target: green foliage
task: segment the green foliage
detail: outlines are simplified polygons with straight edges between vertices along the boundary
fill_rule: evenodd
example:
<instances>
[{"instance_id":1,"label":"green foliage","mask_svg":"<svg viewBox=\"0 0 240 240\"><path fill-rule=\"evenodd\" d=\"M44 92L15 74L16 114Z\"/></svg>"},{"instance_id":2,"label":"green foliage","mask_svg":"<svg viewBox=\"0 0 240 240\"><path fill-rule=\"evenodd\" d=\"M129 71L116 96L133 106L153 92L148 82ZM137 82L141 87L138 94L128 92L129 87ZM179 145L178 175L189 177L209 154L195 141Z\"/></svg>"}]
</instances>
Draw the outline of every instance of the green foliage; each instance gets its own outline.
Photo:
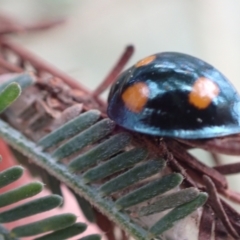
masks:
<instances>
[{"instance_id":1,"label":"green foliage","mask_svg":"<svg viewBox=\"0 0 240 240\"><path fill-rule=\"evenodd\" d=\"M0 207L3 207L17 202L26 198L34 196L42 191L43 187L43 184L39 182L33 182L20 187L19 187L7 192L0 195Z\"/></svg>"},{"instance_id":2,"label":"green foliage","mask_svg":"<svg viewBox=\"0 0 240 240\"><path fill-rule=\"evenodd\" d=\"M164 193L180 185L183 179L182 175L181 175L177 173L173 173L164 176L157 180L151 182L138 189L133 191L127 195L124 196L116 201L116 204L119 209L122 208L126 208L137 204L138 203L151 199L154 197Z\"/></svg>"},{"instance_id":3,"label":"green foliage","mask_svg":"<svg viewBox=\"0 0 240 240\"><path fill-rule=\"evenodd\" d=\"M111 193L132 185L163 170L166 162L160 159L151 160L132 166L129 170L118 175L96 188L93 180L93 185L86 184L83 175L76 175L69 169L58 162L55 161L51 154L43 152L37 145L27 139L17 131L9 127L7 124L0 120L0 135L14 147L31 158L33 162L40 165L50 173L57 177L64 182L77 193L86 197L94 206L98 208L111 218L137 239L146 240L150 233L157 236L159 232L155 230L154 224L149 230L144 228L133 222L129 222L129 215L125 212L125 208L133 204L138 204L173 188L182 182L182 176L176 173L167 175L157 180L149 182L148 184L136 189L114 203L109 197ZM185 217L202 205L203 205L206 200L206 194L198 200L200 195L197 192L195 195L182 199L181 194L176 196L176 202L178 203L171 214L164 228L165 231L173 226L175 221ZM194 203L195 199L198 202L192 207L188 207L185 203ZM143 154L145 150L140 155L142 159L138 161L144 161L146 158L146 154ZM168 205L167 204L162 207L166 209L172 208L172 204ZM123 158L119 158L119 162L127 160L124 156ZM106 161L107 162L115 159L115 157ZM107 171L111 172L111 163L110 167ZM122 167L120 167L120 171L122 171ZM118 211L120 207L122 211ZM137 147L135 152L138 152ZM181 200L177 198L178 196Z\"/></svg>"},{"instance_id":4,"label":"green foliage","mask_svg":"<svg viewBox=\"0 0 240 240\"><path fill-rule=\"evenodd\" d=\"M0 94L0 113L2 112L10 105L19 97L21 92L21 88L19 84L14 82L12 83L11 83L4 89L3 90Z\"/></svg>"},{"instance_id":5,"label":"green foliage","mask_svg":"<svg viewBox=\"0 0 240 240\"><path fill-rule=\"evenodd\" d=\"M20 206L15 207L10 210L5 211L0 213L0 221L1 223L5 223L15 221L22 218L30 216L47 211L59 206L62 202L62 198L57 195L49 195L51 196L42 197L35 200L30 201ZM28 191L25 192L28 194Z\"/></svg>"},{"instance_id":6,"label":"green foliage","mask_svg":"<svg viewBox=\"0 0 240 240\"><path fill-rule=\"evenodd\" d=\"M113 136L107 140L102 143L100 143L87 152L82 154L75 158L70 162L68 166L73 172L76 171L80 170L85 169L102 161L107 159L121 151L129 144L130 144L131 139L131 135L125 133L121 133Z\"/></svg>"},{"instance_id":7,"label":"green foliage","mask_svg":"<svg viewBox=\"0 0 240 240\"><path fill-rule=\"evenodd\" d=\"M106 162L87 171L83 174L84 181L87 183L96 181L102 179L111 175L121 170L131 167L144 159L147 155L147 151L143 150L145 149L136 148L127 152L125 152L114 157L109 161Z\"/></svg>"},{"instance_id":8,"label":"green foliage","mask_svg":"<svg viewBox=\"0 0 240 240\"><path fill-rule=\"evenodd\" d=\"M164 211L165 210L174 208L182 205L183 204L193 200L199 195L199 191L196 189L192 187L191 188L183 189L177 192L172 193L165 195L158 199L155 203L142 207L139 212L139 216L145 216Z\"/></svg>"},{"instance_id":9,"label":"green foliage","mask_svg":"<svg viewBox=\"0 0 240 240\"><path fill-rule=\"evenodd\" d=\"M43 197L36 198L23 203L18 203L22 200L25 200L35 196L43 190L43 183L39 182L31 182L0 194L0 207L9 206L11 207L4 211L0 211L0 223L12 222L18 220L23 220L22 223L24 223L24 218L48 211L60 206L63 202L62 196L54 195L50 195ZM40 234L46 233L48 234L36 239L65 239L79 234L85 231L87 227L87 225L83 223L76 223L77 216L71 213L67 213L63 214L60 214L27 224L18 226L9 231L0 225L0 235L7 240L15 240L20 237L33 236ZM10 104L14 102L21 92L21 86L26 87L32 84L34 80L30 74L21 74L0 85L0 111L4 111ZM24 168L19 166L14 166L0 173L0 189L20 179L24 172ZM97 234L88 236L89 239L101 239L100 235ZM12 207L10 206L15 202L19 205ZM14 134L13 139L20 135Z\"/></svg>"},{"instance_id":10,"label":"green foliage","mask_svg":"<svg viewBox=\"0 0 240 240\"><path fill-rule=\"evenodd\" d=\"M66 123L63 127L58 129L40 140L38 143L40 145L45 149L46 149L55 145L67 138L71 137L80 132L84 130L96 122L100 116L100 112L96 110L92 110L85 113Z\"/></svg>"},{"instance_id":11,"label":"green foliage","mask_svg":"<svg viewBox=\"0 0 240 240\"><path fill-rule=\"evenodd\" d=\"M0 173L0 188L1 188L8 185L9 184L15 181L21 177L23 173L23 168L19 166L20 167L12 167Z\"/></svg>"},{"instance_id":12,"label":"green foliage","mask_svg":"<svg viewBox=\"0 0 240 240\"><path fill-rule=\"evenodd\" d=\"M185 217L193 212L198 208L204 204L207 200L208 196L206 193L200 193L195 199L189 202L179 206L175 208L168 213L154 225L151 227L150 231L152 236L158 235L163 233L163 232L167 230L173 226L175 222Z\"/></svg>"},{"instance_id":13,"label":"green foliage","mask_svg":"<svg viewBox=\"0 0 240 240\"><path fill-rule=\"evenodd\" d=\"M72 214L60 214L55 216L47 218L43 220L37 221L33 223L28 224L12 229L11 233L13 236L24 237L31 236L44 233L46 232L60 230L58 229L63 229L70 226L74 224L76 220L76 216Z\"/></svg>"},{"instance_id":14,"label":"green foliage","mask_svg":"<svg viewBox=\"0 0 240 240\"><path fill-rule=\"evenodd\" d=\"M74 236L79 234L83 232L87 229L87 225L84 223L75 223L69 227L65 228L61 230L55 231L52 233L46 235L42 237L37 238L34 240L47 240L66 239ZM101 239L101 236L97 234L96 235L99 240ZM90 236L87 237L91 237L91 234Z\"/></svg>"},{"instance_id":15,"label":"green foliage","mask_svg":"<svg viewBox=\"0 0 240 240\"><path fill-rule=\"evenodd\" d=\"M93 110L83 113L44 137L37 143L32 142L5 122L0 119L0 136L14 148L49 173L52 177L57 179L56 184L63 182L77 194L86 199L93 205L136 239L143 240L155 237L174 226L175 222L187 216L205 203L207 195L194 188L185 189L162 196L162 194L174 189L181 184L183 177L178 173L166 173L166 160L156 157L152 157L152 153L147 148L134 145L133 136L127 133L114 132L115 123L108 119L101 119L99 111ZM69 237L86 229L84 225L75 223L77 217L72 214L62 214L39 221L14 228L8 237L30 236L41 233L47 234L37 239L63 239L59 236ZM61 198L54 195L48 197L35 200L0 214L1 222L9 221L46 211L61 204ZM139 217L170 209L172 210L155 222L149 229L139 224L131 215L131 207L136 205L145 203L149 200L153 201L148 206L141 207L135 214ZM33 195L40 191L41 183L38 191L33 189L31 183L3 194L4 204L12 203L13 198L18 201ZM20 168L6 180L1 179L0 173L0 183L13 181L21 176ZM99 235L91 235L81 239L88 240L100 239ZM113 199L113 194L120 196L117 201ZM19 216L14 219L14 211ZM83 202L80 197L78 202ZM68 158L68 162L62 161ZM19 80L15 78L16 83ZM83 206L87 204L79 204Z\"/></svg>"},{"instance_id":16,"label":"green foliage","mask_svg":"<svg viewBox=\"0 0 240 240\"><path fill-rule=\"evenodd\" d=\"M86 130L85 130L71 139L63 145L62 145L53 152L52 156L58 160L59 161L66 157L67 157L74 153L95 142L96 142L101 139L107 135L114 129L115 125L112 121L108 119L104 119L92 126Z\"/></svg>"},{"instance_id":17,"label":"green foliage","mask_svg":"<svg viewBox=\"0 0 240 240\"><path fill-rule=\"evenodd\" d=\"M37 221L30 224L23 225L13 228L10 232L1 226L0 227L0 232L7 240L13 240L20 237L33 236L40 234L46 233L48 234L36 239L55 239L65 239L69 237L75 236L85 231L87 227L87 225L83 223L75 223L77 217L73 214L69 213L65 213L46 218L40 221ZM48 196L36 198L13 207L5 211L0 211L0 223L12 222L20 219L24 220L25 217L31 216L51 210L61 205L63 201L62 197L55 195L50 195ZM17 203L22 200L35 196L43 190L43 184L40 182L33 182L27 184L0 194L0 207L11 205L13 203ZM1 188L8 185L17 180L22 176L24 169L18 166L14 166L0 173L0 178L5 175L8 180L2 184ZM101 235L95 234L96 239L101 239ZM89 237L93 237L90 234Z\"/></svg>"},{"instance_id":18,"label":"green foliage","mask_svg":"<svg viewBox=\"0 0 240 240\"><path fill-rule=\"evenodd\" d=\"M151 161L145 162L133 168L122 174L102 185L99 190L102 196L106 195L110 195L110 194L123 189L141 180L151 176L162 170L165 164L165 162L163 161L153 160Z\"/></svg>"}]
</instances>

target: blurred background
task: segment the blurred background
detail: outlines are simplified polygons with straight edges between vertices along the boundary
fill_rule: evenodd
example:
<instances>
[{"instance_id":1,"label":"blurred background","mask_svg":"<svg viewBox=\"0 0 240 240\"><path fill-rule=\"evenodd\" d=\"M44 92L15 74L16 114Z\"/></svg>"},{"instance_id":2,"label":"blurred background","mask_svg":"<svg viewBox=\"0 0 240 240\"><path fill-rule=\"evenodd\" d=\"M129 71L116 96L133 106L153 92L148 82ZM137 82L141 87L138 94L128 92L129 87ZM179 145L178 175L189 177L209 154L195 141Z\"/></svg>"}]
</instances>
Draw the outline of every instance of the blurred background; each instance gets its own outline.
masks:
<instances>
[{"instance_id":1,"label":"blurred background","mask_svg":"<svg viewBox=\"0 0 240 240\"><path fill-rule=\"evenodd\" d=\"M50 30L18 36L13 36L14 40L83 83L90 89L94 89L102 81L121 54L126 45L133 44L136 50L127 67L144 57L161 51L176 51L190 54L200 58L210 63L221 71L236 87L240 93L240 1L233 0L223 1L214 0L208 1L196 1L184 0L180 1L170 0L150 0L146 1L140 0L123 0L119 1L113 0L83 0L79 1L67 0L0 0L0 11L8 15L27 23L56 18L67 18L67 23ZM210 165L214 164L209 154L200 150L194 153L200 159ZM231 188L240 191L240 176L228 176ZM221 161L227 163L239 161L240 157L231 157L221 156Z\"/></svg>"}]
</instances>

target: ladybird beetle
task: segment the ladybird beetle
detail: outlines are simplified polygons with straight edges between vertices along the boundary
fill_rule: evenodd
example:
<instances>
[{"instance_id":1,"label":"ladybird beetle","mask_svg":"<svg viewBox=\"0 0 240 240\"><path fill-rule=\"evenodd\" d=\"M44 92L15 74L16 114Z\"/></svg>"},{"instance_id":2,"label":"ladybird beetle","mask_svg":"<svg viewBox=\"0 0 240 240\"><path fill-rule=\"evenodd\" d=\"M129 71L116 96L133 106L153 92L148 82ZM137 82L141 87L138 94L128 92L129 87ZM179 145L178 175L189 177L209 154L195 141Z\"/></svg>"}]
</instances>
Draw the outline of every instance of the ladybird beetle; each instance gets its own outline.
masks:
<instances>
[{"instance_id":1,"label":"ladybird beetle","mask_svg":"<svg viewBox=\"0 0 240 240\"><path fill-rule=\"evenodd\" d=\"M217 69L205 62L195 57L180 53L172 52L163 52L143 59L127 70L120 75L110 91L108 99L108 116L119 125L127 129L146 134L157 136L173 137L187 139L198 139L218 137L233 134L240 133L240 96L228 80Z\"/></svg>"}]
</instances>

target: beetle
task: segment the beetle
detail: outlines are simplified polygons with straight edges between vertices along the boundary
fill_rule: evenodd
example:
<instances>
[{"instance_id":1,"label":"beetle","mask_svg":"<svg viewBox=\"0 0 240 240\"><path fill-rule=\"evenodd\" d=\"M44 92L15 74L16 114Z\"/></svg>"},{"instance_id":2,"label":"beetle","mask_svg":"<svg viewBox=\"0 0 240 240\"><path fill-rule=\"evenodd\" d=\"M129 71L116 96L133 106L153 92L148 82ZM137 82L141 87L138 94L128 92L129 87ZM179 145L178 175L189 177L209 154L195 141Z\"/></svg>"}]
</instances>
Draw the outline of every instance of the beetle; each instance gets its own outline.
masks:
<instances>
[{"instance_id":1,"label":"beetle","mask_svg":"<svg viewBox=\"0 0 240 240\"><path fill-rule=\"evenodd\" d=\"M164 52L152 55L141 60L121 74L111 88L108 99L107 115L119 125L125 128L133 131L155 136L182 138L183 139L201 139L219 137L233 134L240 133L240 97L236 90L224 75L211 65L195 57L186 54L174 52Z\"/></svg>"}]
</instances>

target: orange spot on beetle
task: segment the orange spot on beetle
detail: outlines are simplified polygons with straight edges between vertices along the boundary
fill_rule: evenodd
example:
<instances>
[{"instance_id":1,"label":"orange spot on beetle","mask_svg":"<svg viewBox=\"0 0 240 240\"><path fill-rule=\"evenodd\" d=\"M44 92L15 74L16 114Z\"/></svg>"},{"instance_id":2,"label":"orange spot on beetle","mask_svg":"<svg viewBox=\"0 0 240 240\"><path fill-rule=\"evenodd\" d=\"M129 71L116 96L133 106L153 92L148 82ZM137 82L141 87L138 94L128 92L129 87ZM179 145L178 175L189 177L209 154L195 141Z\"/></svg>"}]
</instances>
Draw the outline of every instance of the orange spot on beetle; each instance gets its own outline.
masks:
<instances>
[{"instance_id":1,"label":"orange spot on beetle","mask_svg":"<svg viewBox=\"0 0 240 240\"><path fill-rule=\"evenodd\" d=\"M148 100L149 94L150 93L149 88L146 83L142 82L137 82L129 87L124 91L122 95L122 99L126 107L131 111L136 113L140 113L143 109Z\"/></svg>"},{"instance_id":2,"label":"orange spot on beetle","mask_svg":"<svg viewBox=\"0 0 240 240\"><path fill-rule=\"evenodd\" d=\"M209 79L204 77L199 77L201 78L197 79L192 88L192 90L189 95L189 103L200 109L204 109L208 107L211 103L214 98L219 95L220 90L217 84L213 82L213 81Z\"/></svg>"},{"instance_id":3,"label":"orange spot on beetle","mask_svg":"<svg viewBox=\"0 0 240 240\"><path fill-rule=\"evenodd\" d=\"M147 65L156 59L156 56L154 55L147 57L139 61L135 64L135 67L139 67Z\"/></svg>"}]
</instances>

